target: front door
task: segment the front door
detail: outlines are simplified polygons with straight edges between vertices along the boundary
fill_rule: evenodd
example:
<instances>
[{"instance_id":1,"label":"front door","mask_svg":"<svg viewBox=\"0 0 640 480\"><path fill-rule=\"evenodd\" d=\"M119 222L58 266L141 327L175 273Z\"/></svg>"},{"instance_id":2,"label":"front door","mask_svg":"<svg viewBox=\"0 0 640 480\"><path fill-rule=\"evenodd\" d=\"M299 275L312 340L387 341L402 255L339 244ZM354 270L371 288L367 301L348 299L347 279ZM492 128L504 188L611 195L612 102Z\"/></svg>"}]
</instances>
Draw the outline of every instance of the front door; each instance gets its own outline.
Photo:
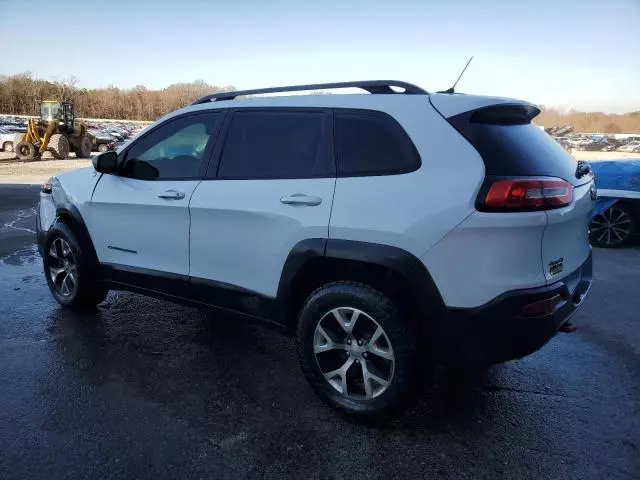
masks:
<instances>
[{"instance_id":1,"label":"front door","mask_svg":"<svg viewBox=\"0 0 640 480\"><path fill-rule=\"evenodd\" d=\"M191 292L202 294L204 301L262 316L261 299L276 296L283 266L291 250L304 239L327 239L335 181L335 165L332 152L332 120L330 112L311 109L242 109L234 112L229 122L217 172L213 171L197 186L191 202Z\"/></svg>"},{"instance_id":2,"label":"front door","mask_svg":"<svg viewBox=\"0 0 640 480\"><path fill-rule=\"evenodd\" d=\"M148 283L150 278L157 278L160 287L166 279L186 280L189 272L189 201L205 170L217 132L221 113L208 112L181 116L167 121L136 140L120 155L123 165L118 175L103 174L93 194L88 222L88 226L99 260L111 273L116 272L117 280L135 284L137 280L144 281L146 287L154 287Z\"/></svg>"}]
</instances>

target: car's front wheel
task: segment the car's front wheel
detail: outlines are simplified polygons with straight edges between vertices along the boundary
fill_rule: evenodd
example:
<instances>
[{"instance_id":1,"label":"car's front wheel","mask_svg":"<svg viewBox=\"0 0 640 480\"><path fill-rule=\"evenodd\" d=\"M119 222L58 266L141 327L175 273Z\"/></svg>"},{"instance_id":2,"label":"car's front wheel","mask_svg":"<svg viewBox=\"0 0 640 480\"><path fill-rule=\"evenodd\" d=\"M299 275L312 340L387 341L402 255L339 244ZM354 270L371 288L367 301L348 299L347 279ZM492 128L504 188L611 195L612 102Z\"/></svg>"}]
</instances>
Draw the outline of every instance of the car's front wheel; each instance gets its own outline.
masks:
<instances>
[{"instance_id":1,"label":"car's front wheel","mask_svg":"<svg viewBox=\"0 0 640 480\"><path fill-rule=\"evenodd\" d=\"M50 290L55 299L63 306L73 309L85 309L94 307L105 299L108 293L108 288L96 280L94 273L96 269L89 254L83 250L76 236L67 224L57 222L51 228L44 246L43 257L44 273Z\"/></svg>"},{"instance_id":2,"label":"car's front wheel","mask_svg":"<svg viewBox=\"0 0 640 480\"><path fill-rule=\"evenodd\" d=\"M402 412L415 398L420 362L418 356L419 336L414 335L398 309L391 300L381 293L365 285L354 282L335 282L323 286L311 294L300 312L297 333L298 353L304 374L315 391L325 403L338 410L361 418L381 420L391 418Z\"/></svg>"}]
</instances>

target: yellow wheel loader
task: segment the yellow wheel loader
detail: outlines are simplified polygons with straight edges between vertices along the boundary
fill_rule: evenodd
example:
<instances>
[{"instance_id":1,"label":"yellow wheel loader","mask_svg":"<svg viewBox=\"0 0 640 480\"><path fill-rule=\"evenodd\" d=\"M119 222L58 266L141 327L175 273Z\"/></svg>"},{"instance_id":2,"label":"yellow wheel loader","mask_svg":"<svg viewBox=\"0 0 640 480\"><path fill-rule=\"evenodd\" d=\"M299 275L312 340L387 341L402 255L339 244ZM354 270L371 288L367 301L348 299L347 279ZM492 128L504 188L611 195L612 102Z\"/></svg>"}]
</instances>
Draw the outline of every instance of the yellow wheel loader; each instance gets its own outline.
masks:
<instances>
[{"instance_id":1,"label":"yellow wheel loader","mask_svg":"<svg viewBox=\"0 0 640 480\"><path fill-rule=\"evenodd\" d=\"M26 133L20 138L18 143L14 145L14 150L20 160L30 160L39 159L44 152L48 151L57 159L67 159L70 151L75 152L78 158L86 158L90 156L92 145L91 137L87 132L86 127L83 123L75 121L73 103L52 101L43 101L38 103L40 108L40 119L29 119Z\"/></svg>"}]
</instances>

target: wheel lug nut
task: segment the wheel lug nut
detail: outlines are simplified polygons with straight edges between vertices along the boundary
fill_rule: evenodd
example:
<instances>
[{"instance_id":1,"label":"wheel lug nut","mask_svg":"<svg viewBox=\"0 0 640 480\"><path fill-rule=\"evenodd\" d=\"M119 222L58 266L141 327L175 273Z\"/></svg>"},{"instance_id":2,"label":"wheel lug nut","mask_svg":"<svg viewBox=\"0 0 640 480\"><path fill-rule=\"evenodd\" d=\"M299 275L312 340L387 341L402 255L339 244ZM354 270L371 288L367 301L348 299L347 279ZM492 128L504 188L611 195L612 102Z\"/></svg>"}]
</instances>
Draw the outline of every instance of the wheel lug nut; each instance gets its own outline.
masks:
<instances>
[{"instance_id":1,"label":"wheel lug nut","mask_svg":"<svg viewBox=\"0 0 640 480\"><path fill-rule=\"evenodd\" d=\"M359 345L357 346L362 346L363 343L362 340L358 340L357 344Z\"/></svg>"},{"instance_id":2,"label":"wheel lug nut","mask_svg":"<svg viewBox=\"0 0 640 480\"><path fill-rule=\"evenodd\" d=\"M347 344L350 345L351 345L352 341L351 343L351 339L347 339Z\"/></svg>"},{"instance_id":3,"label":"wheel lug nut","mask_svg":"<svg viewBox=\"0 0 640 480\"><path fill-rule=\"evenodd\" d=\"M366 352L364 352L363 355L364 358L367 358L368 357L368 353Z\"/></svg>"}]
</instances>

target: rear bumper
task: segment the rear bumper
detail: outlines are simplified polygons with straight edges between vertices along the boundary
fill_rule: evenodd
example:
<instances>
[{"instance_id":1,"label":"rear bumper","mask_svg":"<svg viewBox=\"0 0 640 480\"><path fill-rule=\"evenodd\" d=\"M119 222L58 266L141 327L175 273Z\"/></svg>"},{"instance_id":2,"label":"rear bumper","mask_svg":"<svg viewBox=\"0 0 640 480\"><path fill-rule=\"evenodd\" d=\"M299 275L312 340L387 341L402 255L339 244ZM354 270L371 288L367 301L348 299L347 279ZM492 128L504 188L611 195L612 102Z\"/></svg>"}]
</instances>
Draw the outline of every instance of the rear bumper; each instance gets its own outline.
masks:
<instances>
[{"instance_id":1,"label":"rear bumper","mask_svg":"<svg viewBox=\"0 0 640 480\"><path fill-rule=\"evenodd\" d=\"M491 365L526 356L538 350L555 335L560 327L567 322L581 305L592 286L592 256L591 251L586 261L575 271L557 283L540 288L519 290L503 294L482 307L470 309L447 309L444 321L439 323L437 355L444 363L465 366ZM560 295L561 300L551 313L533 318L523 317L521 313L524 306L553 296Z\"/></svg>"}]
</instances>

